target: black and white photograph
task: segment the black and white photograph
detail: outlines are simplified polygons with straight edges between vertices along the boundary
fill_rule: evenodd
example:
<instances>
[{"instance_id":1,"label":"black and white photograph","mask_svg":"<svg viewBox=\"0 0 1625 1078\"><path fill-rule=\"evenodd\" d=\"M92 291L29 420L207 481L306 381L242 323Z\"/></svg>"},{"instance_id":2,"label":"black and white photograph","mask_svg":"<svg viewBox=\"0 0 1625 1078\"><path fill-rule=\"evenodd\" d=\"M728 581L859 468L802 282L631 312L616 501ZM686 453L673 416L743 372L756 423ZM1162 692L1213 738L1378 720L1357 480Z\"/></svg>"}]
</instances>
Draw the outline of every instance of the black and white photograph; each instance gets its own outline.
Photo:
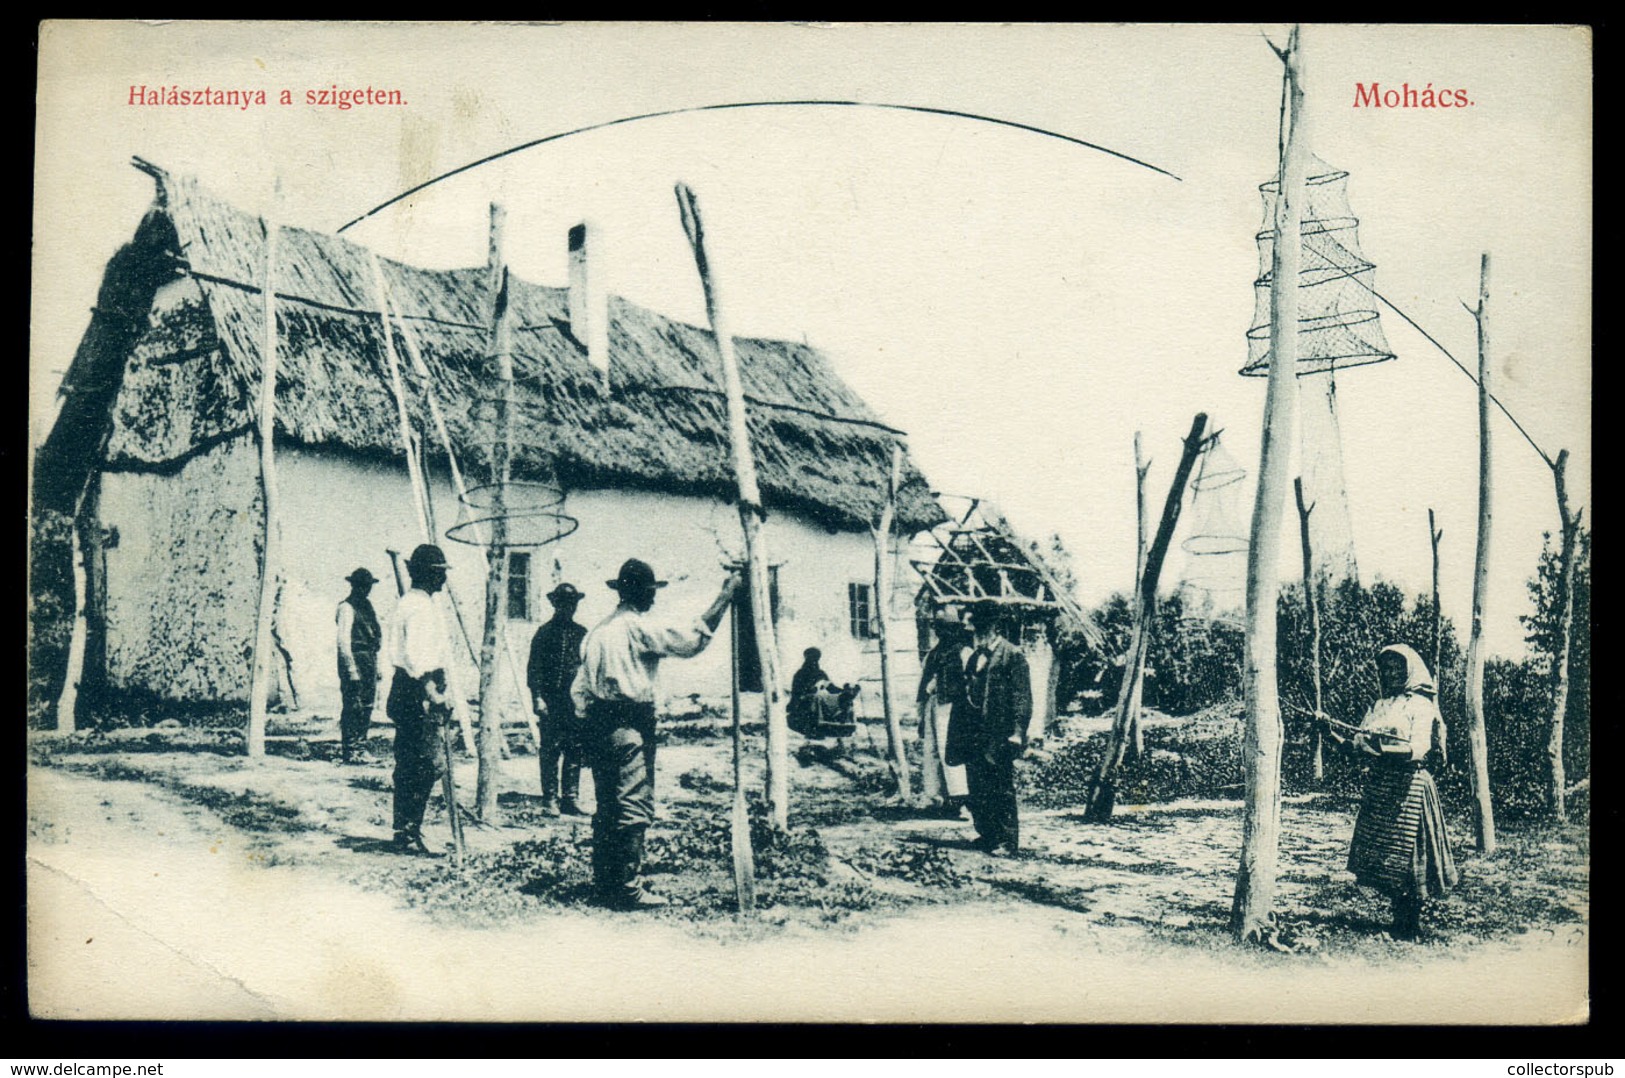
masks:
<instances>
[{"instance_id":1,"label":"black and white photograph","mask_svg":"<svg viewBox=\"0 0 1625 1078\"><path fill-rule=\"evenodd\" d=\"M1564 1026L1590 1021L1592 31L1560 25L166 22L51 20L39 25L28 383L26 1010L34 1019L183 1021L1047 1023Z\"/></svg>"}]
</instances>

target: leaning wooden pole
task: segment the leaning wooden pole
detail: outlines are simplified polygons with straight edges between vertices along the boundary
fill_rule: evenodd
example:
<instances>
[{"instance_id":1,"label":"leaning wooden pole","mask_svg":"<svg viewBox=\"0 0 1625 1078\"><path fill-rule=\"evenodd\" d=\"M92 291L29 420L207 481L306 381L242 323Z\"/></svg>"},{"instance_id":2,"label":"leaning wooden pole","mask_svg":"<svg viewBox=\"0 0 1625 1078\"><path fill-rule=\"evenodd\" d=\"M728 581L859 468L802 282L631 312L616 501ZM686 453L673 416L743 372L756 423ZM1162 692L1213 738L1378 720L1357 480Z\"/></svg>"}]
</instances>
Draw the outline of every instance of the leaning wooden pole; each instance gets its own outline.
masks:
<instances>
[{"instance_id":1,"label":"leaning wooden pole","mask_svg":"<svg viewBox=\"0 0 1625 1078\"><path fill-rule=\"evenodd\" d=\"M1304 591L1310 632L1310 664L1314 712L1318 714L1323 710L1323 688L1321 664L1322 643L1319 604L1313 570L1309 521L1314 505L1305 503L1302 478L1297 476L1294 481L1294 491L1300 528ZM1324 748L1321 734L1318 728L1314 734L1312 769L1314 781L1319 782L1324 779Z\"/></svg>"},{"instance_id":2,"label":"leaning wooden pole","mask_svg":"<svg viewBox=\"0 0 1625 1078\"><path fill-rule=\"evenodd\" d=\"M1108 745L1091 783L1085 817L1088 822L1110 821L1115 804L1116 776L1122 766L1132 739L1139 699L1136 684L1142 680L1151 630L1156 610L1156 588L1183 502L1183 494L1196 459L1203 447L1207 416L1201 412L1195 416L1168 494L1156 535L1149 549L1134 605L1135 617L1130 646Z\"/></svg>"},{"instance_id":3,"label":"leaning wooden pole","mask_svg":"<svg viewBox=\"0 0 1625 1078\"><path fill-rule=\"evenodd\" d=\"M901 446L893 443L885 497L878 520L873 528L875 566L874 573L876 631L879 658L883 715L887 733L889 759L897 798L906 802L912 797L911 778L907 762L899 715L894 704L889 647L888 610L891 587L891 535L894 522L902 452Z\"/></svg>"},{"instance_id":4,"label":"leaning wooden pole","mask_svg":"<svg viewBox=\"0 0 1625 1078\"><path fill-rule=\"evenodd\" d=\"M274 452L275 405L278 341L276 321L275 274L279 225L270 219L265 219L266 257L263 293L262 377L259 390L258 427L260 478L263 508L261 575L252 655L248 727L246 741L247 756L257 759L264 757L272 651L272 622L274 615L278 563L277 488Z\"/></svg>"},{"instance_id":5,"label":"leaning wooden pole","mask_svg":"<svg viewBox=\"0 0 1625 1078\"><path fill-rule=\"evenodd\" d=\"M1566 482L1567 449L1563 449L1552 464L1557 501L1562 530L1557 591L1557 647L1553 665L1553 701L1547 751L1550 779L1549 807L1553 818L1559 822L1566 821L1566 771L1564 761L1564 730L1569 693L1575 580L1575 562L1581 512L1569 510Z\"/></svg>"},{"instance_id":6,"label":"leaning wooden pole","mask_svg":"<svg viewBox=\"0 0 1625 1078\"><path fill-rule=\"evenodd\" d=\"M1136 476L1137 538L1135 578L1135 620L1139 619L1140 596L1146 563L1149 532L1148 501L1146 495L1146 482L1151 463L1143 458L1142 435L1137 429L1133 440ZM1140 718L1143 700L1144 681L1142 664L1141 673L1133 680L1133 697L1130 709L1132 728L1132 753L1136 759L1144 755L1144 731Z\"/></svg>"},{"instance_id":7,"label":"leaning wooden pole","mask_svg":"<svg viewBox=\"0 0 1625 1078\"><path fill-rule=\"evenodd\" d=\"M1434 510L1430 506L1428 514L1430 541L1432 560L1432 645L1431 668L1434 680L1436 698L1443 699L1442 656L1443 623L1440 599L1439 572L1439 544L1442 538L1442 529L1437 529Z\"/></svg>"},{"instance_id":8,"label":"leaning wooden pole","mask_svg":"<svg viewBox=\"0 0 1625 1078\"><path fill-rule=\"evenodd\" d=\"M1483 636L1492 517L1491 428L1489 420L1490 392L1489 328L1488 309L1490 260L1487 252L1482 255L1479 302L1473 313L1477 324L1479 363L1478 367L1480 451L1478 532L1475 559L1471 627L1466 663L1466 698L1476 843L1480 853L1492 854L1497 846L1489 779L1483 686L1485 658Z\"/></svg>"},{"instance_id":9,"label":"leaning wooden pole","mask_svg":"<svg viewBox=\"0 0 1625 1078\"><path fill-rule=\"evenodd\" d=\"M729 437L738 492L738 502L756 640L767 712L767 793L770 823L779 831L788 831L788 733L786 705L778 672L779 657L775 638L766 555L761 532L764 516L750 440L743 390L732 337L725 315L696 197L686 184L677 184L676 193L683 225L695 257L709 318L718 349L726 394Z\"/></svg>"},{"instance_id":10,"label":"leaning wooden pole","mask_svg":"<svg viewBox=\"0 0 1625 1078\"><path fill-rule=\"evenodd\" d=\"M426 466L418 464L418 454L413 451L413 431L393 340L394 326L399 328L416 376L424 382L423 395L459 501L465 512L472 505L449 433L433 391L431 375L416 345L411 328L394 305L377 256L369 256L382 318L385 348L397 409L403 444L407 447L409 474L426 543L437 541L428 518L429 505ZM471 662L477 665L479 660L462 608L449 579L440 596L452 612ZM529 694L508 634L503 635L502 641L517 699L526 700ZM476 752L474 733L464 698L459 694L456 709L465 751ZM529 708L523 708L534 746L540 751L540 731ZM473 530L478 542L486 542L487 530L476 526Z\"/></svg>"},{"instance_id":11,"label":"leaning wooden pole","mask_svg":"<svg viewBox=\"0 0 1625 1078\"><path fill-rule=\"evenodd\" d=\"M381 330L392 395L396 403L397 423L422 542L434 544L437 540L430 518L428 486L409 412L389 312L388 289L379 260L375 254L370 257L376 296L380 307ZM448 686L464 749L471 754L476 751L475 736L468 710L468 696L462 691L454 667L447 670ZM471 663L477 663L478 657L449 578L445 587L436 597L444 606L451 609ZM403 337L411 348L411 340L406 324L402 322ZM447 454L451 453L449 440L443 444ZM426 368L421 371L421 376L427 378ZM464 493L459 479L459 495Z\"/></svg>"},{"instance_id":12,"label":"leaning wooden pole","mask_svg":"<svg viewBox=\"0 0 1625 1078\"><path fill-rule=\"evenodd\" d=\"M1283 733L1278 693L1277 622L1280 547L1290 448L1294 440L1301 219L1308 152L1303 133L1304 93L1298 29L1294 27L1281 58L1284 66L1283 139L1275 212L1272 264L1270 355L1256 498L1250 529L1246 600L1243 771L1245 795L1242 846L1230 924L1238 940L1259 941L1271 930L1278 871L1281 799L1280 776Z\"/></svg>"},{"instance_id":13,"label":"leaning wooden pole","mask_svg":"<svg viewBox=\"0 0 1625 1078\"><path fill-rule=\"evenodd\" d=\"M494 202L490 207L488 270L492 304L489 339L489 357L497 382L495 436L491 449L492 516L488 543L485 606L479 677L480 715L475 813L486 824L498 823L497 781L503 751L501 723L502 701L496 676L501 642L506 632L506 605L508 578L506 491L510 479L514 385L509 277L503 250L505 210Z\"/></svg>"}]
</instances>

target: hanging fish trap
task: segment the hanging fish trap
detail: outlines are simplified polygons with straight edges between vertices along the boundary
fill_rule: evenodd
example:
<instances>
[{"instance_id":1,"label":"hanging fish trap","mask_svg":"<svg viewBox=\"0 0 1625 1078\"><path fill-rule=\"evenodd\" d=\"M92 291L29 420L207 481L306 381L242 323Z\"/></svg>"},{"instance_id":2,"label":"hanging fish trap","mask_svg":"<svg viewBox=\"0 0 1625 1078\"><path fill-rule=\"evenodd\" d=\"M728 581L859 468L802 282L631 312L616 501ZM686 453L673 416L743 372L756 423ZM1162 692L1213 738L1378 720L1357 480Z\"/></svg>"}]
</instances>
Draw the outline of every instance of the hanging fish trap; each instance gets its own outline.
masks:
<instances>
[{"instance_id":1,"label":"hanging fish trap","mask_svg":"<svg viewBox=\"0 0 1625 1078\"><path fill-rule=\"evenodd\" d=\"M531 549L556 543L577 531L581 522L560 509L565 499L562 489L548 481L510 480L502 484L484 484L467 489L459 500L472 515L446 531L446 538L465 545L489 547L496 545L495 536L498 531L504 532L500 545L506 548ZM497 512L498 492L503 510Z\"/></svg>"}]
</instances>

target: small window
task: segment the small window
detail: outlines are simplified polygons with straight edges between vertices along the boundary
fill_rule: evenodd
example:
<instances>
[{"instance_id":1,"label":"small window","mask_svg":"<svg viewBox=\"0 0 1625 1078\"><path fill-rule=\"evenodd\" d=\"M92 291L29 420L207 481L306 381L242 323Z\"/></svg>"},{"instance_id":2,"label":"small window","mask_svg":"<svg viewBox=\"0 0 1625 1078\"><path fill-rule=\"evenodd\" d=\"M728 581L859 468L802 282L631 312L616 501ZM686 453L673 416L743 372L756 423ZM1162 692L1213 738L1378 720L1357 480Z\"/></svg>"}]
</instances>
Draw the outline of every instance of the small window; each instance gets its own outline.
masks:
<instances>
[{"instance_id":1,"label":"small window","mask_svg":"<svg viewBox=\"0 0 1625 1078\"><path fill-rule=\"evenodd\" d=\"M527 552L510 552L508 558L507 617L512 620L531 621L530 587L531 577L531 555Z\"/></svg>"},{"instance_id":2,"label":"small window","mask_svg":"<svg viewBox=\"0 0 1625 1078\"><path fill-rule=\"evenodd\" d=\"M865 583L850 583L848 587L849 615L849 624L851 635L855 638L862 640L878 638L875 605L873 601L873 585Z\"/></svg>"}]
</instances>

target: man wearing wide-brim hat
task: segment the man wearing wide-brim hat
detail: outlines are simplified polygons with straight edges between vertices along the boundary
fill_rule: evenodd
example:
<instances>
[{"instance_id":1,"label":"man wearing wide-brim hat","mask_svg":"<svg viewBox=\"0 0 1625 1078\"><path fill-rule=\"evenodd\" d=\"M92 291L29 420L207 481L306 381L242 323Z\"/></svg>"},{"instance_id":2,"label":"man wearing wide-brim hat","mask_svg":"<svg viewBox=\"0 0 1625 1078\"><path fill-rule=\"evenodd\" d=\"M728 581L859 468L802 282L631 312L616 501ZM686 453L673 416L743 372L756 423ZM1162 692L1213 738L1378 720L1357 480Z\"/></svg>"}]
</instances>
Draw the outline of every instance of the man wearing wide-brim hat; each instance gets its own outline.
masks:
<instances>
[{"instance_id":1,"label":"man wearing wide-brim hat","mask_svg":"<svg viewBox=\"0 0 1625 1078\"><path fill-rule=\"evenodd\" d=\"M385 711L395 726L393 821L395 850L407 854L430 854L420 830L430 794L443 771L440 727L451 720L452 711L447 678L452 656L449 634L432 597L446 586L448 563L442 550L434 544L418 545L406 562L412 585L400 600L391 628L387 652L394 669Z\"/></svg>"},{"instance_id":2,"label":"man wearing wide-brim hat","mask_svg":"<svg viewBox=\"0 0 1625 1078\"><path fill-rule=\"evenodd\" d=\"M619 594L618 608L587 635L571 694L583 724L583 740L595 787L592 860L595 886L601 903L617 909L634 910L666 905L666 899L645 890L641 877L645 832L654 819L655 733L655 682L661 658L697 656L708 644L742 579L736 571L729 574L712 604L698 618L685 622L662 623L649 616L658 590L666 585L646 562L633 558L623 564L617 577L605 583Z\"/></svg>"},{"instance_id":3,"label":"man wearing wide-brim hat","mask_svg":"<svg viewBox=\"0 0 1625 1078\"><path fill-rule=\"evenodd\" d=\"M540 775L544 815L584 815L578 804L581 759L579 723L569 692L581 660L581 645L588 631L573 619L583 594L569 582L559 584L546 597L554 608L553 617L538 628L532 639L527 670L527 683L538 722ZM560 802L562 764L562 798Z\"/></svg>"},{"instance_id":4,"label":"man wearing wide-brim hat","mask_svg":"<svg viewBox=\"0 0 1625 1078\"><path fill-rule=\"evenodd\" d=\"M336 612L338 670L341 694L340 734L341 738L341 763L373 763L364 749L377 696L378 658L381 645L381 626L368 596L377 579L366 567L359 567L345 578L350 585L350 594L339 603Z\"/></svg>"}]
</instances>

